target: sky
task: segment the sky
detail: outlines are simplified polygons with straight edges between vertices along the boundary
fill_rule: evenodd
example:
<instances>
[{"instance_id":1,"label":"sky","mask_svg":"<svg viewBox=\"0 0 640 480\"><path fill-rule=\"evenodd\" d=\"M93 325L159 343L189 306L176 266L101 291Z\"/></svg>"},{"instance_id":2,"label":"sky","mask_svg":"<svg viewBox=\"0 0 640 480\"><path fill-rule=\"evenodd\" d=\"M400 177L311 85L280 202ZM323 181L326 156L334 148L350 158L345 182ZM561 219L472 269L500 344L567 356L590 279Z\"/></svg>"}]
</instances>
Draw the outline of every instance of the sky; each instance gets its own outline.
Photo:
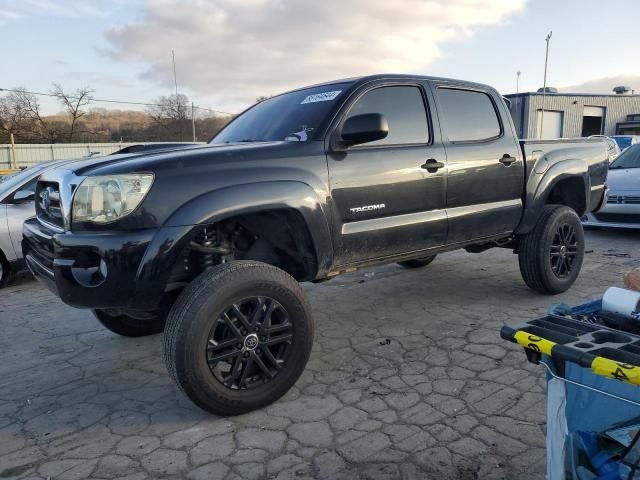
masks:
<instances>
[{"instance_id":1,"label":"sky","mask_svg":"<svg viewBox=\"0 0 640 480\"><path fill-rule=\"evenodd\" d=\"M170 51L175 52L178 89L200 106L227 112L239 112L263 96L314 83L371 73L415 73L465 79L493 85L504 95L516 91L516 71L521 71L519 91L534 91L543 84L545 37L552 30L547 84L563 91L609 93L614 86L623 84L640 91L640 64L637 60L637 20L640 16L640 0L620 0L615 3L590 0L119 0L0 0L0 39L3 54L0 69L0 88L23 87L31 91L48 92L55 81L68 90L90 86L96 98L148 102L175 91ZM54 113L61 110L53 98L41 97L43 112ZM142 107L95 103L97 107L138 109Z\"/></svg>"}]
</instances>

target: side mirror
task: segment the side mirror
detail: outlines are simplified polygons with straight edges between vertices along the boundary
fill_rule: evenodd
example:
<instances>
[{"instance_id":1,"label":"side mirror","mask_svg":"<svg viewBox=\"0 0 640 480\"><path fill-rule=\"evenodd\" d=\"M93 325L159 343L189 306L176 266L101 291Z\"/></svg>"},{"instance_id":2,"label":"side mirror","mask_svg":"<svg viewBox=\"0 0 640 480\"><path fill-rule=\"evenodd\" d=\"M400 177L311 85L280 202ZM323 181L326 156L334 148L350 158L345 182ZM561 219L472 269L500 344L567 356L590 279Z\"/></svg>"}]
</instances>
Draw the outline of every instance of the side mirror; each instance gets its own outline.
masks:
<instances>
[{"instance_id":1,"label":"side mirror","mask_svg":"<svg viewBox=\"0 0 640 480\"><path fill-rule=\"evenodd\" d=\"M382 139L388 136L389 126L383 114L371 113L369 114L364 114L351 117L346 120L342 128L341 135L342 140L346 146L351 146L370 142Z\"/></svg>"},{"instance_id":2,"label":"side mirror","mask_svg":"<svg viewBox=\"0 0 640 480\"><path fill-rule=\"evenodd\" d=\"M12 203L23 203L34 200L35 198L35 194L33 191L27 190L19 190L14 194L12 199Z\"/></svg>"}]
</instances>

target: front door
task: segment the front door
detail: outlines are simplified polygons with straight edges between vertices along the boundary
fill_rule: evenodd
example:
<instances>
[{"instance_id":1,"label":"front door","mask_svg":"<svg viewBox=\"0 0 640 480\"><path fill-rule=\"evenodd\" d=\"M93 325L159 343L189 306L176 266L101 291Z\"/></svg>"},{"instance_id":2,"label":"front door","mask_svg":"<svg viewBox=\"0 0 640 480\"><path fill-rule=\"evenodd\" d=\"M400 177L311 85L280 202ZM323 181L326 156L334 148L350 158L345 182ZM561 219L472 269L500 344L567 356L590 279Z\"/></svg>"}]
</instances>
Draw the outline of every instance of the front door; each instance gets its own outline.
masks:
<instances>
[{"instance_id":1,"label":"front door","mask_svg":"<svg viewBox=\"0 0 640 480\"><path fill-rule=\"evenodd\" d=\"M329 177L334 209L334 232L337 264L344 265L444 245L447 233L447 221L445 209L445 192L446 160L439 133L434 133L429 114L430 94L422 85L414 83L376 85L361 92L347 109L342 121L354 115L376 113L383 114L389 125L389 135L384 139L352 147L345 153L328 153Z\"/></svg>"}]
</instances>

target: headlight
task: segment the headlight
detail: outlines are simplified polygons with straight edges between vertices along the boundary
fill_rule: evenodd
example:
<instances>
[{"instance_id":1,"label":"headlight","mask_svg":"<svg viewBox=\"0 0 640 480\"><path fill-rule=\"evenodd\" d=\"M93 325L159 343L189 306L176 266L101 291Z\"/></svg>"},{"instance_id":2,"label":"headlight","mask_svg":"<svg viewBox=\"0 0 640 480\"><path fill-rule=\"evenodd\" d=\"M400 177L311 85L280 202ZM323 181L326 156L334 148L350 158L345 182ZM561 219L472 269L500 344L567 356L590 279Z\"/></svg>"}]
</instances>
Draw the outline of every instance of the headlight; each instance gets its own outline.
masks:
<instances>
[{"instance_id":1,"label":"headlight","mask_svg":"<svg viewBox=\"0 0 640 480\"><path fill-rule=\"evenodd\" d=\"M79 222L90 221L97 223L108 223L119 219L133 212L143 200L152 185L154 178L152 174L127 174L125 175L100 176L88 177L80 183L75 193L72 208L72 222Z\"/></svg>"}]
</instances>

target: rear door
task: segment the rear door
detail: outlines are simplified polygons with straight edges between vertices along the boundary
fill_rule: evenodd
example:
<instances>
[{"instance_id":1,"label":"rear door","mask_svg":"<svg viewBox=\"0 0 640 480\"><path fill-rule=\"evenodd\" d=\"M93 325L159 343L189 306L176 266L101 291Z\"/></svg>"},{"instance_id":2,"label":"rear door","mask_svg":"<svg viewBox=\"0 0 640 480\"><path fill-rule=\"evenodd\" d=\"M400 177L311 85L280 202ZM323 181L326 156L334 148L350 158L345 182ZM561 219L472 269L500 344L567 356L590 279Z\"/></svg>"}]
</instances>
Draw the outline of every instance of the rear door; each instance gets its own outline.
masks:
<instances>
[{"instance_id":1,"label":"rear door","mask_svg":"<svg viewBox=\"0 0 640 480\"><path fill-rule=\"evenodd\" d=\"M369 86L358 92L350 101L343 113L339 125L351 116L369 113L379 113L384 115L389 125L389 134L385 139L349 148L346 152L328 152L329 177L334 209L334 232L337 264L346 264L439 246L445 243L447 230L445 206L445 156L439 133L432 128L429 110L432 98L425 86L418 82L395 82ZM427 170L425 165L429 161L442 163L441 167Z\"/></svg>"},{"instance_id":2,"label":"rear door","mask_svg":"<svg viewBox=\"0 0 640 480\"><path fill-rule=\"evenodd\" d=\"M447 158L447 172L446 207L449 224L447 243L452 244L512 232L518 224L522 211L522 194L524 186L524 167L519 145L510 121L501 121L510 118L507 109L492 90L435 80L432 84Z\"/></svg>"}]
</instances>

